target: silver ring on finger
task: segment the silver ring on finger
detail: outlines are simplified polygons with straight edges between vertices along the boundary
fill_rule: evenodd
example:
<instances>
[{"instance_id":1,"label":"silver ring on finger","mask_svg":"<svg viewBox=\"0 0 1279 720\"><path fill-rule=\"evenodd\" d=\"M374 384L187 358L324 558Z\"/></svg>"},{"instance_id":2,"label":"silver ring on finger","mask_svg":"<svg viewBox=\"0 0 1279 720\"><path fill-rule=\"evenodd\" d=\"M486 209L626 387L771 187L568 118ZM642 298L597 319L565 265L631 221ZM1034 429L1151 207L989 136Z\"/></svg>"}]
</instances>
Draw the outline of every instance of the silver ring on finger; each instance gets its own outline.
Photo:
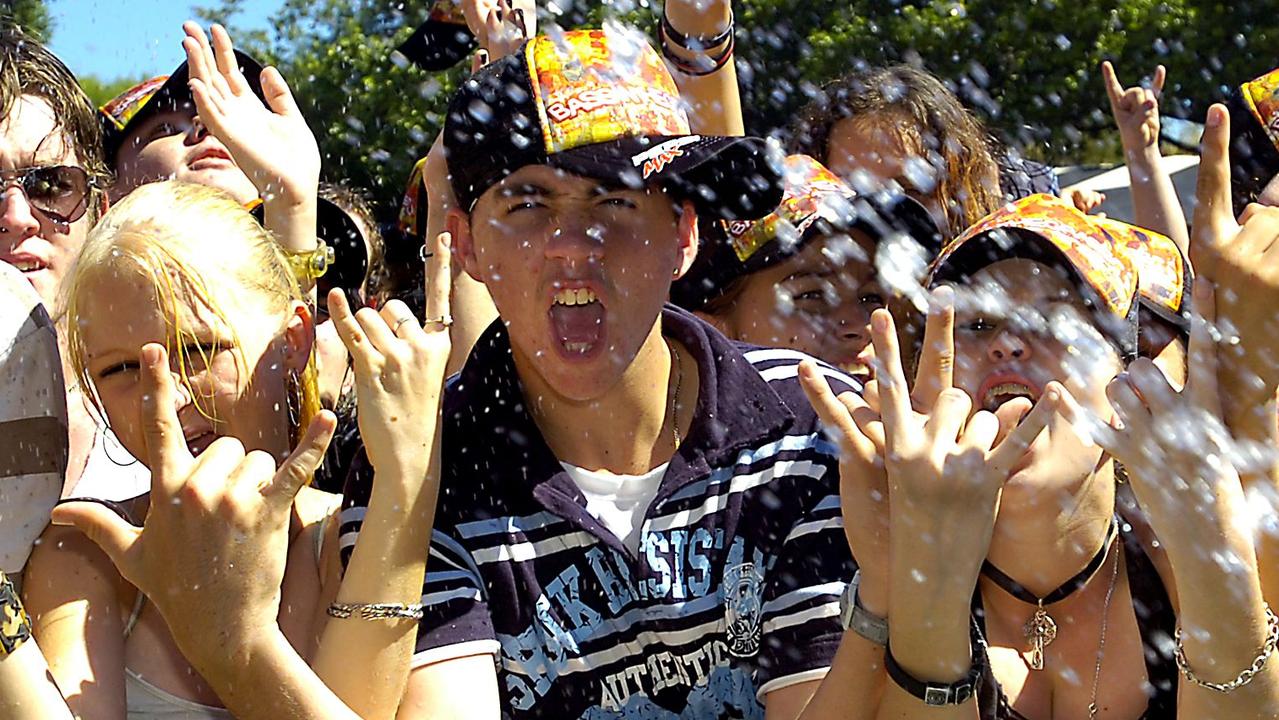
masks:
<instances>
[{"instance_id":1,"label":"silver ring on finger","mask_svg":"<svg viewBox=\"0 0 1279 720\"><path fill-rule=\"evenodd\" d=\"M426 319L425 324L437 324L444 328L447 328L453 325L454 321L451 315L447 314L437 317Z\"/></svg>"}]
</instances>

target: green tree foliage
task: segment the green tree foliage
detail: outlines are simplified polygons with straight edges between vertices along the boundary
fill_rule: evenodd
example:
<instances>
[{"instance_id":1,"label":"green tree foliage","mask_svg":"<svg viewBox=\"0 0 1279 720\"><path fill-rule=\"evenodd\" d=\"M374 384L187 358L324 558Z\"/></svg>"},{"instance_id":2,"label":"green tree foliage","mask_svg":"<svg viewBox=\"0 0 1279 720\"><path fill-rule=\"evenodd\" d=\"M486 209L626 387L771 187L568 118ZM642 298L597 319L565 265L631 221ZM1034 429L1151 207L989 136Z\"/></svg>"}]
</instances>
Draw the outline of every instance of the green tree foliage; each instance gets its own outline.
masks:
<instances>
[{"instance_id":1,"label":"green tree foliage","mask_svg":"<svg viewBox=\"0 0 1279 720\"><path fill-rule=\"evenodd\" d=\"M913 63L940 75L1005 140L1030 155L1057 162L1119 158L1098 66L1103 59L1115 60L1122 80L1133 84L1163 62L1170 71L1164 113L1196 120L1232 87L1279 64L1270 50L1279 39L1279 2L1225 3L1217 0L977 0L735 0L738 34L737 60L749 128L758 133L781 133L822 83L865 64ZM224 0L202 11L202 18L229 22L240 45L281 67L319 138L328 176L369 188L387 212L393 212L413 162L427 151L440 126L447 99L462 71L431 75L393 59L392 51L425 16L428 0L389 3L371 0L288 0L269 31L249 34L234 31L236 13L246 0ZM542 27L596 25L612 17L652 28L657 18L647 0L556 0L542 3Z\"/></svg>"},{"instance_id":2,"label":"green tree foliage","mask_svg":"<svg viewBox=\"0 0 1279 720\"><path fill-rule=\"evenodd\" d=\"M29 35L43 42L48 42L53 28L53 22L48 10L48 3L43 0L0 0L0 18L7 22L20 26Z\"/></svg>"}]
</instances>

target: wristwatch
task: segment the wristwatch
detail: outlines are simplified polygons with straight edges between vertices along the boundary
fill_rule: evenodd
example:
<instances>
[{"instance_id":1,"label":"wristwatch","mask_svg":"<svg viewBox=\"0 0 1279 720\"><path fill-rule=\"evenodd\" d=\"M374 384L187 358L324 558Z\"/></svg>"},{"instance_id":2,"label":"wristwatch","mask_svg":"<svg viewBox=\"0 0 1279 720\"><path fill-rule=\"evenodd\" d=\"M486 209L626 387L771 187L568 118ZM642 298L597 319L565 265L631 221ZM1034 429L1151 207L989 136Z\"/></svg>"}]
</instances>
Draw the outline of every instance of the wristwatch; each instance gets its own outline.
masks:
<instances>
[{"instance_id":1,"label":"wristwatch","mask_svg":"<svg viewBox=\"0 0 1279 720\"><path fill-rule=\"evenodd\" d=\"M30 622L12 583L4 573L0 570L0 658L13 652L31 637L31 629Z\"/></svg>"},{"instance_id":2,"label":"wristwatch","mask_svg":"<svg viewBox=\"0 0 1279 720\"><path fill-rule=\"evenodd\" d=\"M314 280L322 277L335 261L335 251L333 247L319 240L315 250L296 252L281 250L295 277L299 280Z\"/></svg>"},{"instance_id":3,"label":"wristwatch","mask_svg":"<svg viewBox=\"0 0 1279 720\"><path fill-rule=\"evenodd\" d=\"M846 630L852 630L869 641L881 646L885 646L889 638L889 628L888 621L881 617L874 615L862 607L858 601L857 593L860 582L860 569L858 569L840 597L840 616L841 626Z\"/></svg>"}]
</instances>

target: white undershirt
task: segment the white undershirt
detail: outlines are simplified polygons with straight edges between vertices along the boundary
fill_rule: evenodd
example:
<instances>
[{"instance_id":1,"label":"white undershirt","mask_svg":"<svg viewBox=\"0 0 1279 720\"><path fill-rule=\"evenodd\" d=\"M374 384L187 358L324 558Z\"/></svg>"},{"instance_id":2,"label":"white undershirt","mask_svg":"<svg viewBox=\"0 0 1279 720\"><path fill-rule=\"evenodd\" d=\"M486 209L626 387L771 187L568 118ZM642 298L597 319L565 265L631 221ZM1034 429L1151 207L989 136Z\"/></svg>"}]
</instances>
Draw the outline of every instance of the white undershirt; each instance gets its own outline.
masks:
<instances>
[{"instance_id":1,"label":"white undershirt","mask_svg":"<svg viewBox=\"0 0 1279 720\"><path fill-rule=\"evenodd\" d=\"M619 475L603 471L591 471L566 463L560 463L585 497L587 511L638 557L640 534L646 512L657 493L662 479L669 463L665 463L642 475Z\"/></svg>"}]
</instances>

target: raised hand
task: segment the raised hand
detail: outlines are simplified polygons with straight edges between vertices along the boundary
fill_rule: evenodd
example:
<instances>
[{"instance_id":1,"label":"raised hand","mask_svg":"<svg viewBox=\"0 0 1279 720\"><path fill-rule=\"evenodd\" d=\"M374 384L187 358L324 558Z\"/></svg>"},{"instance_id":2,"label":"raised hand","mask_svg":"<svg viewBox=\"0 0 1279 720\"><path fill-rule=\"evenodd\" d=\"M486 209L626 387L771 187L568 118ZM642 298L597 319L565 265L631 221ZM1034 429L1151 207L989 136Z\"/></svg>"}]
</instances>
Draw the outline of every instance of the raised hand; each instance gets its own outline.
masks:
<instances>
[{"instance_id":1,"label":"raised hand","mask_svg":"<svg viewBox=\"0 0 1279 720\"><path fill-rule=\"evenodd\" d=\"M461 7L469 28L475 35L479 44L488 54L487 62L495 61L517 50L525 40L536 35L536 4L530 0L463 0Z\"/></svg>"},{"instance_id":2,"label":"raised hand","mask_svg":"<svg viewBox=\"0 0 1279 720\"><path fill-rule=\"evenodd\" d=\"M1166 78L1166 69L1162 64L1157 67L1149 87L1136 86L1125 88L1119 81L1113 65L1108 61L1102 63L1103 78L1115 122L1119 129L1124 148L1127 153L1134 153L1158 144L1160 130L1159 100Z\"/></svg>"},{"instance_id":3,"label":"raised hand","mask_svg":"<svg viewBox=\"0 0 1279 720\"><path fill-rule=\"evenodd\" d=\"M397 300L389 301L380 312L366 307L353 314L341 290L331 290L328 305L337 330L354 361L359 427L370 463L378 472L412 470L406 477L424 477L428 465L435 424L421 421L425 415L438 417L444 374L451 347L449 335L450 317L451 260L450 241L447 232L436 236L427 265L430 270L427 286L425 329L413 316L408 306Z\"/></svg>"},{"instance_id":4,"label":"raised hand","mask_svg":"<svg viewBox=\"0 0 1279 720\"><path fill-rule=\"evenodd\" d=\"M143 527L134 527L105 506L91 502L72 502L54 508L53 522L77 527L104 550L124 578L144 593L163 615L179 648L196 669L211 676L237 652L267 636L265 629L275 627L288 548L291 509L294 497L319 466L337 422L327 410L316 416L296 450L278 468L275 457L261 451L247 452L238 439L220 437L197 458L188 450L175 408L176 391L165 348L149 343L141 351L147 455L152 482L149 508Z\"/></svg>"},{"instance_id":5,"label":"raised hand","mask_svg":"<svg viewBox=\"0 0 1279 720\"><path fill-rule=\"evenodd\" d=\"M1279 209L1250 205L1237 221L1233 214L1229 162L1230 118L1223 105L1209 107L1202 144L1190 255L1199 278L1210 280L1216 285L1215 302L1217 321L1227 340L1220 349L1219 361L1222 401L1228 419L1272 400L1279 385L1279 316L1274 310L1279 299Z\"/></svg>"},{"instance_id":6,"label":"raised hand","mask_svg":"<svg viewBox=\"0 0 1279 720\"><path fill-rule=\"evenodd\" d=\"M278 198L289 203L313 202L318 186L321 162L318 146L285 81L277 69L268 66L261 72L260 82L266 105L254 94L235 57L231 39L222 25L212 25L212 46L198 23L188 22L182 26L187 36L182 43L187 55L191 90L200 120L228 148L237 164L246 174L267 202Z\"/></svg>"}]
</instances>

